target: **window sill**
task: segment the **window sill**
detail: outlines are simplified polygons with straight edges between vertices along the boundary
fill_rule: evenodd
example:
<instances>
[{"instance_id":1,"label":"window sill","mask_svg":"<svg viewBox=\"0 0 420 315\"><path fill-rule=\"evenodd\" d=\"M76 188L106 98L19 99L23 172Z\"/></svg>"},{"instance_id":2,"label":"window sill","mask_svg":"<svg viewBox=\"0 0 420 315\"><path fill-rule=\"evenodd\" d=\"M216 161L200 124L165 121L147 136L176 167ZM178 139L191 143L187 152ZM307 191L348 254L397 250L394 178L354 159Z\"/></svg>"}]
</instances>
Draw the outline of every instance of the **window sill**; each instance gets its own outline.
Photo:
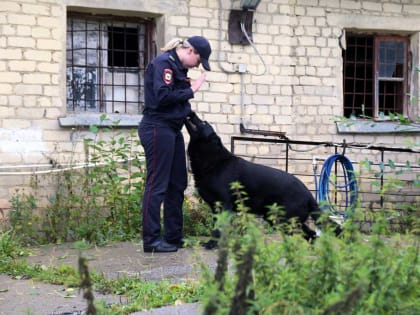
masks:
<instances>
[{"instance_id":1,"label":"window sill","mask_svg":"<svg viewBox=\"0 0 420 315\"><path fill-rule=\"evenodd\" d=\"M398 122L388 121L379 121L381 122L370 120L348 120L344 121L336 121L337 130L339 134L351 133L352 134L360 134L383 133L420 133L420 124L402 124Z\"/></svg>"},{"instance_id":2,"label":"window sill","mask_svg":"<svg viewBox=\"0 0 420 315\"><path fill-rule=\"evenodd\" d=\"M141 121L142 115L115 114L106 114L106 119L101 121L101 117L104 113L93 113L95 114L87 113L77 113L73 114L67 114L66 116L57 118L61 127L88 127L92 125L108 127L112 126L125 128L130 127L137 127L140 121Z\"/></svg>"}]
</instances>

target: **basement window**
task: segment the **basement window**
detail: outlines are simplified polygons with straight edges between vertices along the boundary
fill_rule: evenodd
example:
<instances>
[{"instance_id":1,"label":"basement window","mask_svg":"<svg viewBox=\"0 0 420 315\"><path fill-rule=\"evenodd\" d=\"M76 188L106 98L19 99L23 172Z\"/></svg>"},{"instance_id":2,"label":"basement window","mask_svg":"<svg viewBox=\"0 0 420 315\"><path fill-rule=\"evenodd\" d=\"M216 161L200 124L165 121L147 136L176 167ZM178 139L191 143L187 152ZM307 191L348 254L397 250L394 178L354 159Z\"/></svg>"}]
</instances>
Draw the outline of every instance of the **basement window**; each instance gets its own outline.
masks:
<instances>
[{"instance_id":1,"label":"basement window","mask_svg":"<svg viewBox=\"0 0 420 315\"><path fill-rule=\"evenodd\" d=\"M409 99L408 92L408 69L409 63L408 56L408 47L409 41L407 37L401 36L387 36L356 34L348 33L346 37L347 48L343 50L344 116L348 118L365 118L379 120L387 120L391 117L399 115L407 116Z\"/></svg>"},{"instance_id":2,"label":"basement window","mask_svg":"<svg viewBox=\"0 0 420 315\"><path fill-rule=\"evenodd\" d=\"M144 70L152 55L152 41L151 37L153 26L150 20L134 17L120 17L108 15L91 15L73 12L68 12L67 25L66 57L67 61L66 74L67 111L69 114L92 113L121 114L140 114L144 106Z\"/></svg>"}]
</instances>

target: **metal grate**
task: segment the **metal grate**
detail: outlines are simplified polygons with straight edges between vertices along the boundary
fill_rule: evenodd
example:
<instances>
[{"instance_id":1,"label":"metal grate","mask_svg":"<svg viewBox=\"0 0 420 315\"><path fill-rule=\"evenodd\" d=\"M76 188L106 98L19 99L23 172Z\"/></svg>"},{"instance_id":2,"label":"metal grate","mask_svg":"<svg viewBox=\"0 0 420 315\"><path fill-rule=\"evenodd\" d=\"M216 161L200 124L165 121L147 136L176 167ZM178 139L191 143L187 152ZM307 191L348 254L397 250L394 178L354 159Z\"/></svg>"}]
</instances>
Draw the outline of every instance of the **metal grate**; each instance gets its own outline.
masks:
<instances>
[{"instance_id":1,"label":"metal grate","mask_svg":"<svg viewBox=\"0 0 420 315\"><path fill-rule=\"evenodd\" d=\"M145 67L150 59L151 35L152 25L150 21L137 18L119 18L111 16L92 16L69 12L67 22L67 110L71 112L97 112L135 114L140 113L144 105L144 73Z\"/></svg>"},{"instance_id":2,"label":"metal grate","mask_svg":"<svg viewBox=\"0 0 420 315\"><path fill-rule=\"evenodd\" d=\"M379 105L380 103L379 111L387 115L391 113L403 113L403 97L402 93L403 89L403 82L381 81L379 83Z\"/></svg>"},{"instance_id":3,"label":"metal grate","mask_svg":"<svg viewBox=\"0 0 420 315\"><path fill-rule=\"evenodd\" d=\"M394 114L406 114L407 110L407 95L408 39L402 36L386 36L359 34L350 34L346 36L347 47L343 52L343 79L344 101L344 116L350 118L380 118Z\"/></svg>"},{"instance_id":4,"label":"metal grate","mask_svg":"<svg viewBox=\"0 0 420 315\"><path fill-rule=\"evenodd\" d=\"M364 217L360 219L362 223L371 224L374 213L392 210L398 216L390 218L393 227L398 230L405 227L407 223L405 219L407 215L413 215L420 207L420 151L406 148L396 148L361 144L306 141L296 141L288 139L264 138L240 136L232 136L231 141L231 152L258 163L282 169L302 179L311 191L316 195L316 172L319 176L324 161L333 154L341 153L351 160L357 175L359 203ZM331 197L339 211L344 211L346 204L341 189L337 189ZM332 171L331 180L341 184L343 180L343 171L337 164ZM247 154L247 144L251 142L258 142L262 152L251 156Z\"/></svg>"},{"instance_id":5,"label":"metal grate","mask_svg":"<svg viewBox=\"0 0 420 315\"><path fill-rule=\"evenodd\" d=\"M347 49L343 51L343 57L344 65L343 69L344 73L344 116L348 117L355 116L355 117L366 116L372 117L374 112L374 90L374 79L373 75L374 59L374 45L373 36L355 36L349 35L347 38Z\"/></svg>"}]
</instances>

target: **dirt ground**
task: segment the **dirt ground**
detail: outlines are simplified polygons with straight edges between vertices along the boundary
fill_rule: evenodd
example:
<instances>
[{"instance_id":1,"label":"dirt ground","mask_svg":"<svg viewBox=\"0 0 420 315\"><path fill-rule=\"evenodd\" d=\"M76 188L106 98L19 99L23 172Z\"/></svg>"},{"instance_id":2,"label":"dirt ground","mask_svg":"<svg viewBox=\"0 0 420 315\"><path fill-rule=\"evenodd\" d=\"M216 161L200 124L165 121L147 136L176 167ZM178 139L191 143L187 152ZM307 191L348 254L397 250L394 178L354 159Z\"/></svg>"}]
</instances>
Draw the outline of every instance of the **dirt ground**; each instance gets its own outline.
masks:
<instances>
[{"instance_id":1,"label":"dirt ground","mask_svg":"<svg viewBox=\"0 0 420 315\"><path fill-rule=\"evenodd\" d=\"M39 247L33 249L31 256L25 258L27 262L47 266L58 266L64 264L77 268L79 253L88 260L88 270L102 273L105 277L114 278L125 276L135 276L145 280L166 280L179 282L199 278L201 263L207 264L210 268L216 267L217 251L209 251L202 248L186 248L174 253L143 253L141 244L130 242L121 242L102 247L98 247L80 251L80 250L73 248L72 244L51 245L47 247ZM0 275L0 315L69 315L82 314L86 307L86 302L77 290L68 290L65 286L51 285L34 281L30 279L22 280L16 280L4 275ZM187 315L196 315L201 313L200 303L192 303L133 313L137 315L174 315L178 314ZM104 300L108 303L124 303L124 299L120 296L110 295L101 295L95 292L95 300Z\"/></svg>"}]
</instances>

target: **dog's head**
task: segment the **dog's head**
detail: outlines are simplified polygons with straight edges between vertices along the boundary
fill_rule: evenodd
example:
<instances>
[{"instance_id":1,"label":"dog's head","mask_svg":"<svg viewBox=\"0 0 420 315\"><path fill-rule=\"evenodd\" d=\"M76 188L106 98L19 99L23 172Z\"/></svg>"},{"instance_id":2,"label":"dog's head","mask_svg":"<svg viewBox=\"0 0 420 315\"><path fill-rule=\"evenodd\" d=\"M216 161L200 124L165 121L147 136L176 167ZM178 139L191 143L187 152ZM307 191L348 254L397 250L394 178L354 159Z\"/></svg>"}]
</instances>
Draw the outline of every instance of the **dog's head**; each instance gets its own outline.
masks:
<instances>
[{"instance_id":1,"label":"dog's head","mask_svg":"<svg viewBox=\"0 0 420 315\"><path fill-rule=\"evenodd\" d=\"M191 168L197 181L200 177L205 176L210 169L217 168L233 155L224 147L220 138L209 123L200 119L194 112L191 112L186 119L185 124L188 132L190 136L190 140L188 146L188 153L191 164Z\"/></svg>"},{"instance_id":2,"label":"dog's head","mask_svg":"<svg viewBox=\"0 0 420 315\"><path fill-rule=\"evenodd\" d=\"M211 125L207 122L202 120L197 116L195 112L191 111L191 112L187 117L185 121L185 125L190 136L190 141L195 141L198 139L205 139L210 137L210 136L215 134L215 132Z\"/></svg>"}]
</instances>

